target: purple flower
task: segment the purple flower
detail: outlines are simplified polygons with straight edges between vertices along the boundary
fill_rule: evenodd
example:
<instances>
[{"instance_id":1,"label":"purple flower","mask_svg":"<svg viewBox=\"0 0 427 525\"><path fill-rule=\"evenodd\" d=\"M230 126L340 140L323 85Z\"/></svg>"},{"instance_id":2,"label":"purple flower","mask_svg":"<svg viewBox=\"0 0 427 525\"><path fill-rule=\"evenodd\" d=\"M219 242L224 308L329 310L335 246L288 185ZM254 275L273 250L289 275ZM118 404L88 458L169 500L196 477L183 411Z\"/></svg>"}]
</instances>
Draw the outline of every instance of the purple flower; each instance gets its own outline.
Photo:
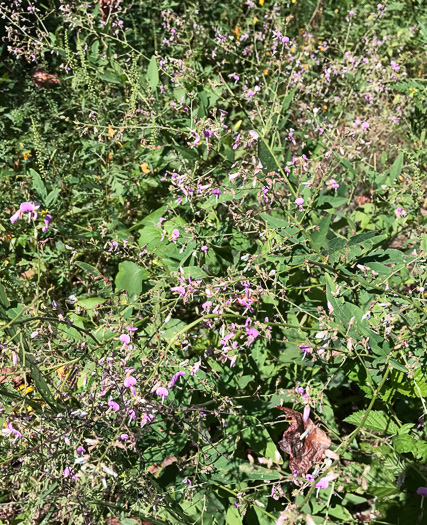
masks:
<instances>
[{"instance_id":1,"label":"purple flower","mask_svg":"<svg viewBox=\"0 0 427 525\"><path fill-rule=\"evenodd\" d=\"M202 251L206 254L208 250L208 247L205 245L201 247L201 251Z\"/></svg>"},{"instance_id":2,"label":"purple flower","mask_svg":"<svg viewBox=\"0 0 427 525\"><path fill-rule=\"evenodd\" d=\"M127 376L124 381L124 385L126 388L130 388L132 395L135 396L135 390L134 385L135 385L137 381L136 380L133 376Z\"/></svg>"},{"instance_id":3,"label":"purple flower","mask_svg":"<svg viewBox=\"0 0 427 525\"><path fill-rule=\"evenodd\" d=\"M305 354L307 354L311 353L311 348L305 345L301 345L299 346L300 350L304 351Z\"/></svg>"},{"instance_id":4,"label":"purple flower","mask_svg":"<svg viewBox=\"0 0 427 525\"><path fill-rule=\"evenodd\" d=\"M257 329L253 328L247 328L246 331L248 335L254 339L256 339L258 337L259 333Z\"/></svg>"},{"instance_id":5,"label":"purple flower","mask_svg":"<svg viewBox=\"0 0 427 525\"><path fill-rule=\"evenodd\" d=\"M180 376L184 376L185 375L185 371L178 371L178 372L174 374L172 378L169 387L170 385L170 388L174 387L177 381Z\"/></svg>"},{"instance_id":6,"label":"purple flower","mask_svg":"<svg viewBox=\"0 0 427 525\"><path fill-rule=\"evenodd\" d=\"M171 239L175 243L178 238L180 234L179 230L177 229L173 229Z\"/></svg>"},{"instance_id":7,"label":"purple flower","mask_svg":"<svg viewBox=\"0 0 427 525\"><path fill-rule=\"evenodd\" d=\"M299 211L303 211L304 198L299 197L293 202L299 207Z\"/></svg>"},{"instance_id":8,"label":"purple flower","mask_svg":"<svg viewBox=\"0 0 427 525\"><path fill-rule=\"evenodd\" d=\"M111 396L110 397L108 402L108 406L112 408L112 409L116 411L120 409L119 405L113 400Z\"/></svg>"},{"instance_id":9,"label":"purple flower","mask_svg":"<svg viewBox=\"0 0 427 525\"><path fill-rule=\"evenodd\" d=\"M337 183L335 179L331 179L327 181L326 180L326 184L328 188L329 189L337 189L339 188L339 184Z\"/></svg>"},{"instance_id":10,"label":"purple flower","mask_svg":"<svg viewBox=\"0 0 427 525\"><path fill-rule=\"evenodd\" d=\"M126 329L129 331L133 332L138 330L138 328L136 327L131 326L127 326Z\"/></svg>"},{"instance_id":11,"label":"purple flower","mask_svg":"<svg viewBox=\"0 0 427 525\"><path fill-rule=\"evenodd\" d=\"M338 477L338 475L336 474L330 474L320 479L316 485L316 488L319 489L327 489L329 485L329 482L332 481Z\"/></svg>"},{"instance_id":12,"label":"purple flower","mask_svg":"<svg viewBox=\"0 0 427 525\"><path fill-rule=\"evenodd\" d=\"M12 224L16 223L21 217L21 215L22 215L20 210L18 210L15 214L14 213L10 219L10 220Z\"/></svg>"},{"instance_id":13,"label":"purple flower","mask_svg":"<svg viewBox=\"0 0 427 525\"><path fill-rule=\"evenodd\" d=\"M191 372L191 376L193 376L197 373L200 368L201 364L201 359L200 357L199 361L194 364Z\"/></svg>"},{"instance_id":14,"label":"purple flower","mask_svg":"<svg viewBox=\"0 0 427 525\"><path fill-rule=\"evenodd\" d=\"M66 467L63 472L63 475L66 477L70 476L72 472L72 469L70 467Z\"/></svg>"},{"instance_id":15,"label":"purple flower","mask_svg":"<svg viewBox=\"0 0 427 525\"><path fill-rule=\"evenodd\" d=\"M28 213L29 222L31 219L36 220L38 216L37 210L39 209L41 203L35 202L25 202L21 203L20 208L10 219L12 224L13 224L18 220L22 218L24 214Z\"/></svg>"},{"instance_id":16,"label":"purple flower","mask_svg":"<svg viewBox=\"0 0 427 525\"><path fill-rule=\"evenodd\" d=\"M213 136L213 132L212 131L208 129L204 129L203 132L203 136L208 139L212 137Z\"/></svg>"},{"instance_id":17,"label":"purple flower","mask_svg":"<svg viewBox=\"0 0 427 525\"><path fill-rule=\"evenodd\" d=\"M417 490L417 495L424 497L426 497L427 495L427 487L419 487Z\"/></svg>"},{"instance_id":18,"label":"purple flower","mask_svg":"<svg viewBox=\"0 0 427 525\"><path fill-rule=\"evenodd\" d=\"M212 308L213 303L210 301L206 301L206 302L202 304L202 309L208 313L209 313L211 306Z\"/></svg>"},{"instance_id":19,"label":"purple flower","mask_svg":"<svg viewBox=\"0 0 427 525\"><path fill-rule=\"evenodd\" d=\"M129 376L125 378L124 382L124 386L127 388L131 387L135 385L137 381L136 381L135 377L131 376Z\"/></svg>"},{"instance_id":20,"label":"purple flower","mask_svg":"<svg viewBox=\"0 0 427 525\"><path fill-rule=\"evenodd\" d=\"M21 438L23 437L21 433L15 429L14 429L10 423L7 423L6 426L9 431L14 434L19 438Z\"/></svg>"},{"instance_id":21,"label":"purple flower","mask_svg":"<svg viewBox=\"0 0 427 525\"><path fill-rule=\"evenodd\" d=\"M177 286L179 287L175 287L171 288L171 291L179 293L182 296L186 295L185 294L185 288L182 286Z\"/></svg>"},{"instance_id":22,"label":"purple flower","mask_svg":"<svg viewBox=\"0 0 427 525\"><path fill-rule=\"evenodd\" d=\"M121 433L120 439L124 440L128 440L129 439L129 435L125 433L123 433L122 435Z\"/></svg>"},{"instance_id":23,"label":"purple flower","mask_svg":"<svg viewBox=\"0 0 427 525\"><path fill-rule=\"evenodd\" d=\"M130 336L127 334L122 334L121 336L120 334L119 340L127 346L130 342Z\"/></svg>"},{"instance_id":24,"label":"purple flower","mask_svg":"<svg viewBox=\"0 0 427 525\"><path fill-rule=\"evenodd\" d=\"M42 229L43 232L46 232L49 227L49 226L53 219L51 215L50 214L46 214L45 218L44 216L44 221L45 225Z\"/></svg>"},{"instance_id":25,"label":"purple flower","mask_svg":"<svg viewBox=\"0 0 427 525\"><path fill-rule=\"evenodd\" d=\"M163 387L160 387L156 389L156 394L164 399L164 398L168 397L168 395L169 393L167 388Z\"/></svg>"},{"instance_id":26,"label":"purple flower","mask_svg":"<svg viewBox=\"0 0 427 525\"><path fill-rule=\"evenodd\" d=\"M41 207L39 202L22 202L20 206L20 211L23 213L28 213L29 217L29 220L34 219L32 220L36 220L38 216L37 210Z\"/></svg>"},{"instance_id":27,"label":"purple flower","mask_svg":"<svg viewBox=\"0 0 427 525\"><path fill-rule=\"evenodd\" d=\"M79 446L76 450L77 453L83 453L85 452L85 448L83 446Z\"/></svg>"}]
</instances>

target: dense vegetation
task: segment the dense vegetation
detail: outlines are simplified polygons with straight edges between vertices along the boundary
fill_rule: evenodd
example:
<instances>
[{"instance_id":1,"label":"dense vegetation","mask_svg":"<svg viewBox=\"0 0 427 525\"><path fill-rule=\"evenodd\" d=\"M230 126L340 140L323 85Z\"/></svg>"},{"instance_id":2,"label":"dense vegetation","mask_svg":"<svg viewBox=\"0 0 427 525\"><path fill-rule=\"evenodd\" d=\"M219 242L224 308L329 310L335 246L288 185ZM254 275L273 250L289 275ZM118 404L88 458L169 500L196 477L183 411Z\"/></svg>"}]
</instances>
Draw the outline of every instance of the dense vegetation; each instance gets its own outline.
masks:
<instances>
[{"instance_id":1,"label":"dense vegetation","mask_svg":"<svg viewBox=\"0 0 427 525\"><path fill-rule=\"evenodd\" d=\"M423 1L273 0L242 1L110 0L9 0L0 3L2 45L0 71L0 429L0 523L269 525L347 523L422 524L424 498L427 494L427 438L423 420L427 417L426 327L427 323L426 80L427 10Z\"/></svg>"}]
</instances>

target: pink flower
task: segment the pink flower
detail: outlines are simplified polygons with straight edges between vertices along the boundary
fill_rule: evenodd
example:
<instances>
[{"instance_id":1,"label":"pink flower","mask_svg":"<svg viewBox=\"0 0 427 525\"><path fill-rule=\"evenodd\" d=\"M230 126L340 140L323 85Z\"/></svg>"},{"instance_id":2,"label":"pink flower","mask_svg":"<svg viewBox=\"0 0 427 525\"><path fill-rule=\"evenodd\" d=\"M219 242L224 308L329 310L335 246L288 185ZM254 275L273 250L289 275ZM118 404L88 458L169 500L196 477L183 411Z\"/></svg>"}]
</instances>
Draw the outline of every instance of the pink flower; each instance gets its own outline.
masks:
<instances>
[{"instance_id":1,"label":"pink flower","mask_svg":"<svg viewBox=\"0 0 427 525\"><path fill-rule=\"evenodd\" d=\"M41 203L35 202L24 202L20 204L20 208L10 219L12 224L13 224L23 217L24 214L28 214L29 222L31 219L36 220L38 216L37 210L39 209Z\"/></svg>"},{"instance_id":2,"label":"pink flower","mask_svg":"<svg viewBox=\"0 0 427 525\"><path fill-rule=\"evenodd\" d=\"M246 328L246 331L249 337L248 338L248 345L251 345L258 336L259 334L258 330L254 328Z\"/></svg>"},{"instance_id":3,"label":"pink flower","mask_svg":"<svg viewBox=\"0 0 427 525\"><path fill-rule=\"evenodd\" d=\"M210 301L206 301L206 302L202 304L202 309L208 313L209 313L211 306L212 308L213 303Z\"/></svg>"},{"instance_id":4,"label":"pink flower","mask_svg":"<svg viewBox=\"0 0 427 525\"><path fill-rule=\"evenodd\" d=\"M130 336L127 334L122 334L121 336L120 334L119 340L127 346L130 342Z\"/></svg>"},{"instance_id":5,"label":"pink flower","mask_svg":"<svg viewBox=\"0 0 427 525\"><path fill-rule=\"evenodd\" d=\"M170 388L174 387L177 381L180 376L184 376L185 375L185 371L178 371L178 372L174 374L172 378L169 387L170 385Z\"/></svg>"},{"instance_id":6,"label":"pink flower","mask_svg":"<svg viewBox=\"0 0 427 525\"><path fill-rule=\"evenodd\" d=\"M120 439L124 440L128 440L129 439L129 435L124 433L120 435Z\"/></svg>"},{"instance_id":7,"label":"pink flower","mask_svg":"<svg viewBox=\"0 0 427 525\"><path fill-rule=\"evenodd\" d=\"M337 183L335 179L331 179L327 181L326 180L326 184L328 188L329 189L337 189L339 188L339 184Z\"/></svg>"},{"instance_id":8,"label":"pink flower","mask_svg":"<svg viewBox=\"0 0 427 525\"><path fill-rule=\"evenodd\" d=\"M132 395L135 396L135 390L134 386L137 382L135 378L136 377L131 376L127 376L124 381L124 385L126 388L130 388Z\"/></svg>"},{"instance_id":9,"label":"pink flower","mask_svg":"<svg viewBox=\"0 0 427 525\"><path fill-rule=\"evenodd\" d=\"M200 357L199 361L194 364L191 372L191 376L193 376L197 373L200 368L201 364L201 359Z\"/></svg>"},{"instance_id":10,"label":"pink flower","mask_svg":"<svg viewBox=\"0 0 427 525\"><path fill-rule=\"evenodd\" d=\"M24 215L24 213L28 213L29 219L30 221L31 219L36 220L38 216L37 210L41 207L39 202L22 202L20 206L20 210Z\"/></svg>"},{"instance_id":11,"label":"pink flower","mask_svg":"<svg viewBox=\"0 0 427 525\"><path fill-rule=\"evenodd\" d=\"M173 229L171 239L173 242L177 242L175 241L179 238L180 234L179 230L177 229Z\"/></svg>"},{"instance_id":12,"label":"pink flower","mask_svg":"<svg viewBox=\"0 0 427 525\"><path fill-rule=\"evenodd\" d=\"M306 422L308 421L310 413L310 407L311 406L307 405L304 407L303 414L303 421Z\"/></svg>"},{"instance_id":13,"label":"pink flower","mask_svg":"<svg viewBox=\"0 0 427 525\"><path fill-rule=\"evenodd\" d=\"M417 490L417 495L424 497L426 497L427 495L427 487L419 487Z\"/></svg>"},{"instance_id":14,"label":"pink flower","mask_svg":"<svg viewBox=\"0 0 427 525\"><path fill-rule=\"evenodd\" d=\"M14 429L10 423L7 423L6 426L9 431L14 434L19 438L21 438L23 437L21 433L15 429Z\"/></svg>"},{"instance_id":15,"label":"pink flower","mask_svg":"<svg viewBox=\"0 0 427 525\"><path fill-rule=\"evenodd\" d=\"M365 133L366 133L369 127L369 123L365 121L365 123L364 121L361 125L361 127Z\"/></svg>"},{"instance_id":16,"label":"pink flower","mask_svg":"<svg viewBox=\"0 0 427 525\"><path fill-rule=\"evenodd\" d=\"M205 253L205 255L208 251L208 246L205 245L201 247L201 251Z\"/></svg>"},{"instance_id":17,"label":"pink flower","mask_svg":"<svg viewBox=\"0 0 427 525\"><path fill-rule=\"evenodd\" d=\"M179 293L182 296L186 295L185 294L185 288L183 286L179 286L177 287L171 288L171 291Z\"/></svg>"},{"instance_id":18,"label":"pink flower","mask_svg":"<svg viewBox=\"0 0 427 525\"><path fill-rule=\"evenodd\" d=\"M299 207L299 211L303 211L304 198L299 197L293 202Z\"/></svg>"},{"instance_id":19,"label":"pink flower","mask_svg":"<svg viewBox=\"0 0 427 525\"><path fill-rule=\"evenodd\" d=\"M44 221L45 225L42 229L43 232L46 232L49 227L49 226L53 219L51 215L50 214L46 214L45 218L44 216Z\"/></svg>"},{"instance_id":20,"label":"pink flower","mask_svg":"<svg viewBox=\"0 0 427 525\"><path fill-rule=\"evenodd\" d=\"M66 467L63 472L63 475L66 477L70 476L72 472L72 469L70 467Z\"/></svg>"},{"instance_id":21,"label":"pink flower","mask_svg":"<svg viewBox=\"0 0 427 525\"><path fill-rule=\"evenodd\" d=\"M332 481L338 477L338 475L336 474L330 474L320 479L316 485L316 488L319 489L327 489L329 485L329 482Z\"/></svg>"},{"instance_id":22,"label":"pink flower","mask_svg":"<svg viewBox=\"0 0 427 525\"><path fill-rule=\"evenodd\" d=\"M129 331L133 332L138 330L138 328L136 327L131 326L127 326L126 329Z\"/></svg>"},{"instance_id":23,"label":"pink flower","mask_svg":"<svg viewBox=\"0 0 427 525\"><path fill-rule=\"evenodd\" d=\"M21 217L21 215L22 215L20 210L18 210L15 214L14 213L10 219L10 220L12 224L16 223Z\"/></svg>"},{"instance_id":24,"label":"pink flower","mask_svg":"<svg viewBox=\"0 0 427 525\"><path fill-rule=\"evenodd\" d=\"M156 394L161 397L164 398L168 397L168 393L169 393L167 388L163 387L160 387L156 389Z\"/></svg>"},{"instance_id":25,"label":"pink flower","mask_svg":"<svg viewBox=\"0 0 427 525\"><path fill-rule=\"evenodd\" d=\"M108 402L108 406L112 408L112 409L117 411L118 410L120 409L119 405L113 400L111 396L110 397Z\"/></svg>"}]
</instances>

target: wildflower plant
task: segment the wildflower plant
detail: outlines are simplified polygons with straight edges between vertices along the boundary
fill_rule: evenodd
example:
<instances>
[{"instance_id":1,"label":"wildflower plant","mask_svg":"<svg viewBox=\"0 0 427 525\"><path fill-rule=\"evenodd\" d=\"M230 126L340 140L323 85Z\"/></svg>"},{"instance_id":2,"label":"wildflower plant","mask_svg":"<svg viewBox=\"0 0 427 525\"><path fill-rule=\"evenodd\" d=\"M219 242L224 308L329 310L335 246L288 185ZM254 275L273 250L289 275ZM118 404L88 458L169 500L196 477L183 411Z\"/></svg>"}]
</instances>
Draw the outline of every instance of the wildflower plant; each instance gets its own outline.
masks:
<instances>
[{"instance_id":1,"label":"wildflower plant","mask_svg":"<svg viewBox=\"0 0 427 525\"><path fill-rule=\"evenodd\" d=\"M44 2L0 2L0 14L5 23L1 85L2 112L0 306L0 462L2 475L0 520L13 523L231 523L351 523L362 521L409 524L421 519L425 490L427 379L425 372L426 278L425 133L420 130L425 34L422 1L410 7L394 2L329 3L306 1L198 3L48 0ZM286 407L326 438L307 474L289 469L290 457L278 445L290 423L275 407ZM314 439L309 429L293 447L293 464Z\"/></svg>"}]
</instances>

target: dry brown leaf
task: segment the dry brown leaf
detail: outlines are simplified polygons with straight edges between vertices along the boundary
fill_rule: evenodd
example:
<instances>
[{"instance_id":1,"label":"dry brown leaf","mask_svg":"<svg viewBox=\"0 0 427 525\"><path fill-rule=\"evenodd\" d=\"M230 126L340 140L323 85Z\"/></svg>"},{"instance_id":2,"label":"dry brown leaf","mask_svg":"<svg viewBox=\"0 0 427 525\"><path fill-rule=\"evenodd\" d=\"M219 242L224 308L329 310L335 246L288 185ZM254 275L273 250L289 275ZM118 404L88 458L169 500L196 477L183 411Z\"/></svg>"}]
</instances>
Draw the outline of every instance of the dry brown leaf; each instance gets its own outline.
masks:
<instances>
[{"instance_id":1,"label":"dry brown leaf","mask_svg":"<svg viewBox=\"0 0 427 525\"><path fill-rule=\"evenodd\" d=\"M315 464L321 462L326 450L331 446L331 441L325 432L318 427L309 418L305 423L301 413L286 407L275 407L283 411L288 416L290 424L289 428L284 432L282 440L278 443L281 449L290 455L290 468L292 472L296 471L298 475L303 475Z\"/></svg>"},{"instance_id":2,"label":"dry brown leaf","mask_svg":"<svg viewBox=\"0 0 427 525\"><path fill-rule=\"evenodd\" d=\"M57 86L60 82L59 78L54 74L49 74L45 72L43 68L38 67L32 69L31 74L32 80L36 87L41 88L49 89Z\"/></svg>"},{"instance_id":3,"label":"dry brown leaf","mask_svg":"<svg viewBox=\"0 0 427 525\"><path fill-rule=\"evenodd\" d=\"M4 367L0 369L0 384L9 382L13 380L14 387L17 388L25 383L24 374L14 374L16 371L16 367ZM30 378L27 378L27 383L30 383Z\"/></svg>"}]
</instances>

